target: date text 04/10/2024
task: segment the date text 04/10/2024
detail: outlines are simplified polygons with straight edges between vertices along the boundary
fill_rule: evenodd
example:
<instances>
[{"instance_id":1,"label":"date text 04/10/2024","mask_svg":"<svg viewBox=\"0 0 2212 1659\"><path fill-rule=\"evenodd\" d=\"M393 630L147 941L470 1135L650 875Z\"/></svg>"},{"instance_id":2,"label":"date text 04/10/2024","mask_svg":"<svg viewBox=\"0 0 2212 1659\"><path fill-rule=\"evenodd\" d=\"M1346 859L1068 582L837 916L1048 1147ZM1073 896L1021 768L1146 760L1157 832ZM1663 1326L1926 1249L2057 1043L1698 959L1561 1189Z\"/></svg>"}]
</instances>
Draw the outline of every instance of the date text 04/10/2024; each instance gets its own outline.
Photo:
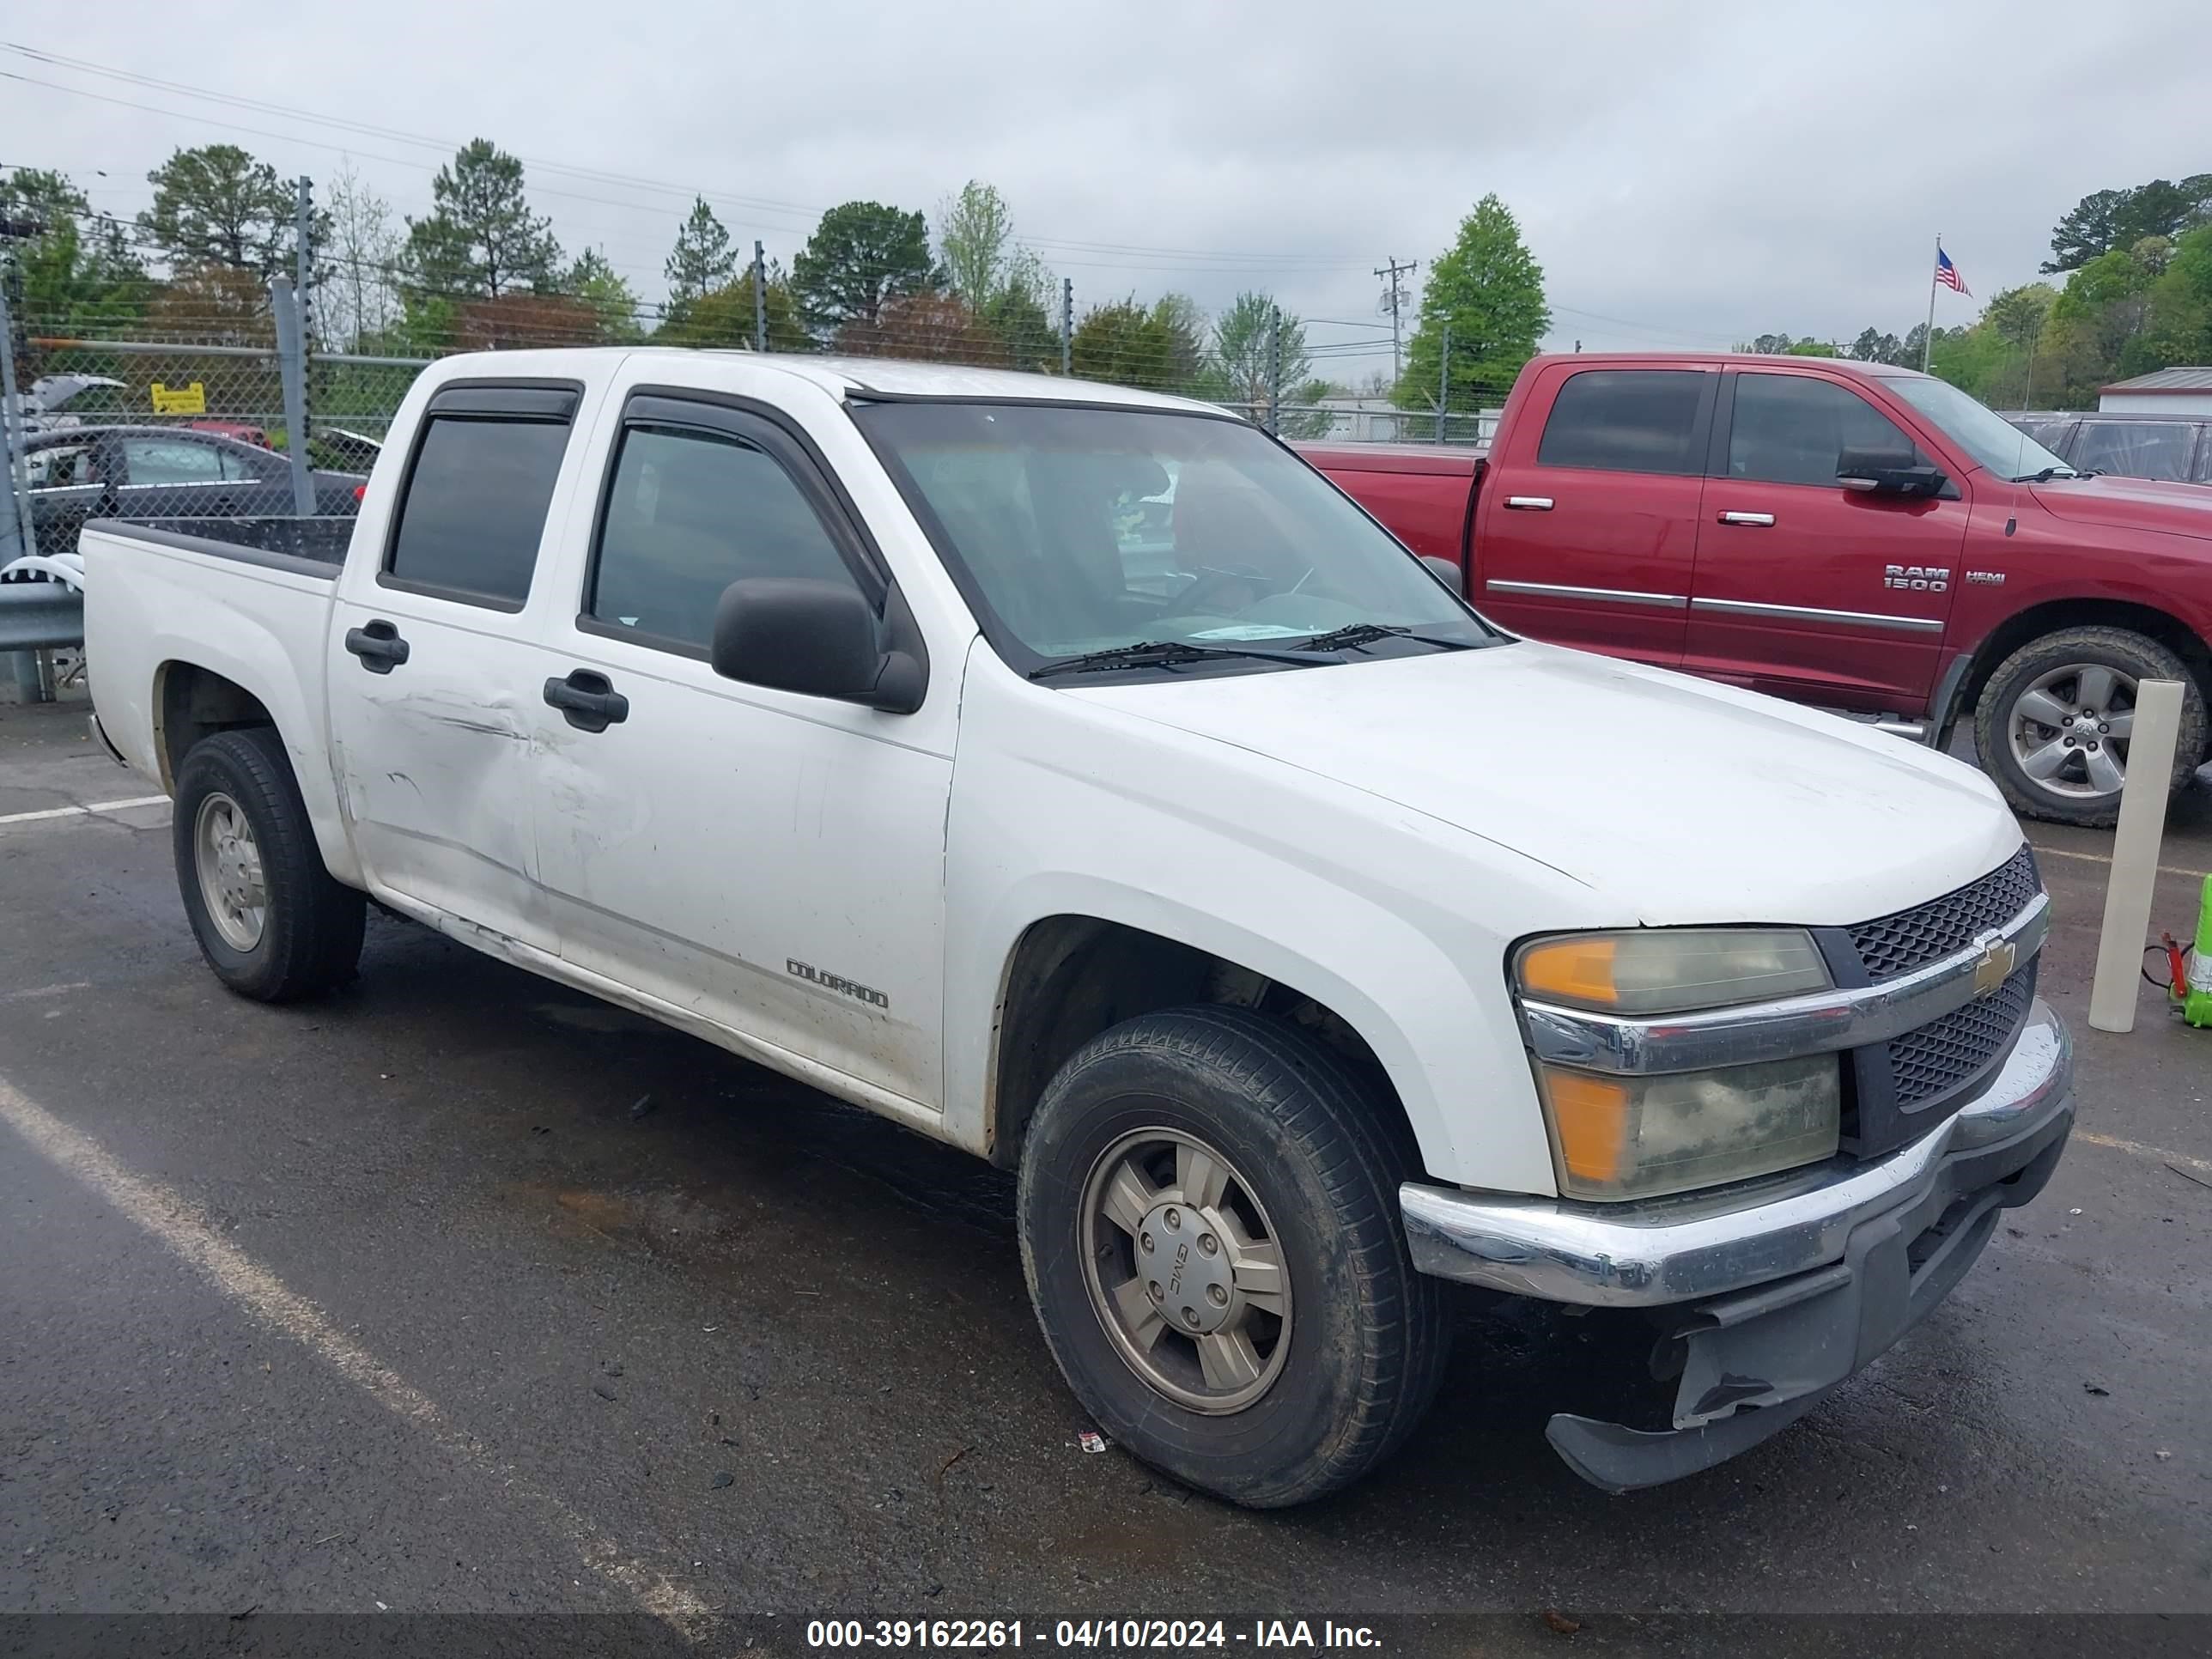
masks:
<instances>
[{"instance_id":1,"label":"date text 04/10/2024","mask_svg":"<svg viewBox=\"0 0 2212 1659\"><path fill-rule=\"evenodd\" d=\"M1224 1620L1119 1619L1058 1620L1048 1626L1017 1620L811 1620L805 1631L808 1646L816 1649L921 1649L1018 1650L1027 1646L1097 1651L1151 1649L1226 1648L1233 1645L1279 1651L1376 1649L1382 1644L1370 1626L1298 1619L1253 1620L1248 1627L1232 1626Z\"/></svg>"}]
</instances>

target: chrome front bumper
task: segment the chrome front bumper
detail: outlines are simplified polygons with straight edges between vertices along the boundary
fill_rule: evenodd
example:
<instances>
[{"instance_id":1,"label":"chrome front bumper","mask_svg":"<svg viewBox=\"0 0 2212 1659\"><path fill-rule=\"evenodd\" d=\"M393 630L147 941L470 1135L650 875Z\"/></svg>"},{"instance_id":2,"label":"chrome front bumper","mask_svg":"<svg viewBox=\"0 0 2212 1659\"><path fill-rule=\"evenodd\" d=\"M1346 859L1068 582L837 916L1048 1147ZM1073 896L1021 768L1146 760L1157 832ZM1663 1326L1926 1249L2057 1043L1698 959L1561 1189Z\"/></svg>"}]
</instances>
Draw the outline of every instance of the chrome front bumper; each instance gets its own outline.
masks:
<instances>
[{"instance_id":1,"label":"chrome front bumper","mask_svg":"<svg viewBox=\"0 0 2212 1659\"><path fill-rule=\"evenodd\" d=\"M1842 1160L1714 1194L1621 1204L1482 1194L1410 1182L1401 1188L1401 1207L1414 1267L1433 1275L1554 1302L1605 1307L1653 1307L1721 1296L1839 1262L1853 1231L1875 1217L1917 1207L1940 1192L1955 1197L2016 1172L1989 1155L1999 1146L2024 1148L2022 1165L2041 1149L2039 1133L2071 1109L2072 1051L2064 1026L2040 1000L2034 1004L2011 1054L1983 1094L1929 1133L1879 1162Z\"/></svg>"},{"instance_id":2,"label":"chrome front bumper","mask_svg":"<svg viewBox=\"0 0 2212 1659\"><path fill-rule=\"evenodd\" d=\"M1643 1322L1654 1340L1648 1375L1673 1395L1662 1426L1640 1426L1563 1412L1551 1417L1546 1437L1571 1468L1593 1484L1614 1492L1657 1484L1710 1468L1767 1439L1892 1346L1943 1299L1980 1255L2004 1210L2032 1200L2061 1158L2073 1119L2071 1048L2063 1027L2039 1000L2033 1006L2014 1048L1984 1093L1917 1141L1872 1164L1834 1164L1705 1196L1616 1206L1485 1196L1407 1183L1401 1195L1414 1264L1425 1272L1521 1295L1627 1313L1594 1315Z\"/></svg>"}]
</instances>

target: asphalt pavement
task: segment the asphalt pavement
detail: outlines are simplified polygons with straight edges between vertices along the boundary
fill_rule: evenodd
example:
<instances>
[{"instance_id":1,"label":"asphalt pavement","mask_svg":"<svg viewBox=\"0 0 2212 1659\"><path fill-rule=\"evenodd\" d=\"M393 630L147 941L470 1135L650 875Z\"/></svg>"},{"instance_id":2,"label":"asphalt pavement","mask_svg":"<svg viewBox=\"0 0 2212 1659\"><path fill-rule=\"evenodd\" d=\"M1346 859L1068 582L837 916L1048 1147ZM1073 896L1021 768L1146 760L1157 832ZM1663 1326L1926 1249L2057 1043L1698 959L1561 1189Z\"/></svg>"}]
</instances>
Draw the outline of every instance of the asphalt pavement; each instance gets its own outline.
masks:
<instances>
[{"instance_id":1,"label":"asphalt pavement","mask_svg":"<svg viewBox=\"0 0 2212 1659\"><path fill-rule=\"evenodd\" d=\"M84 739L82 704L0 710L0 1613L404 1614L591 1614L688 1640L731 1618L1495 1613L1535 1641L1598 1638L1632 1613L2212 1613L2211 1033L2180 1029L2146 988L2135 1034L2090 1033L2085 1016L2109 836L2033 828L2058 917L2041 983L2080 1042L2079 1132L2047 1192L2007 1222L1962 1287L1900 1346L1776 1440L1709 1474L1623 1498L1585 1487L1546 1448L1542 1419L1590 1367L1587 1322L1468 1300L1445 1394L1420 1436L1376 1479L1306 1510L1254 1515L1188 1493L1113 1449L1092 1455L1026 1306L1005 1175L696 1042L374 914L358 982L324 1003L276 1010L230 997L202 967L176 896L165 805ZM2212 789L2178 802L2158 891L2159 921L2185 932L2212 856Z\"/></svg>"}]
</instances>

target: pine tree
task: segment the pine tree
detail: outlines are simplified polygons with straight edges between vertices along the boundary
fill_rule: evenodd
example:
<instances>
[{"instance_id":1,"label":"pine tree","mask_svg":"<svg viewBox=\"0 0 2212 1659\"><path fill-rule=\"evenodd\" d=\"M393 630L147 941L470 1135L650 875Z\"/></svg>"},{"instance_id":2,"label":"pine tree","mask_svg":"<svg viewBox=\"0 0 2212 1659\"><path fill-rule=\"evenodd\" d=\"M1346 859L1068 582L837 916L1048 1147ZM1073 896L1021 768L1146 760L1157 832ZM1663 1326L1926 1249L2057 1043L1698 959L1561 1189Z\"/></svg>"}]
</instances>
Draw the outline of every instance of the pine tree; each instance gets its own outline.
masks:
<instances>
[{"instance_id":1,"label":"pine tree","mask_svg":"<svg viewBox=\"0 0 2212 1659\"><path fill-rule=\"evenodd\" d=\"M521 289L544 290L558 285L562 254L548 219L532 213L525 195L521 161L480 137L465 145L433 179L434 212L423 220L410 219L404 259L412 283L424 296L495 298Z\"/></svg>"},{"instance_id":2,"label":"pine tree","mask_svg":"<svg viewBox=\"0 0 2212 1659\"><path fill-rule=\"evenodd\" d=\"M696 198L691 211L681 227L665 268L671 312L696 301L702 295L723 286L733 277L738 262L728 233L703 198Z\"/></svg>"}]
</instances>

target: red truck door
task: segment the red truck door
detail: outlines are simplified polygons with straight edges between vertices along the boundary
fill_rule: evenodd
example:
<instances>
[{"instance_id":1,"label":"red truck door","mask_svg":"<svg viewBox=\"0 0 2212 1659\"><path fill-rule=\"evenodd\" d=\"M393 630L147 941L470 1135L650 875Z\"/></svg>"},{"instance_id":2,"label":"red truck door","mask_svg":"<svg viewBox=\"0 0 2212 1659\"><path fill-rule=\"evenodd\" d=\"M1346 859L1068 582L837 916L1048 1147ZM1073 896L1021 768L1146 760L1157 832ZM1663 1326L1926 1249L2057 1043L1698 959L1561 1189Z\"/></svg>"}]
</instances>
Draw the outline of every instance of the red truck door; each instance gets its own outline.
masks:
<instances>
[{"instance_id":1,"label":"red truck door","mask_svg":"<svg viewBox=\"0 0 2212 1659\"><path fill-rule=\"evenodd\" d=\"M1948 614L1957 587L1970 504L1955 467L1946 499L1882 497L1842 488L1835 478L1843 447L1927 451L1892 416L1855 386L1810 370L1763 369L1728 372L1721 395L1713 473L1705 491L1683 666L1689 672L1809 701L1875 712L1915 712L1923 706L1939 670Z\"/></svg>"},{"instance_id":2,"label":"red truck door","mask_svg":"<svg viewBox=\"0 0 2212 1659\"><path fill-rule=\"evenodd\" d=\"M1507 627L1538 639L1670 667L1681 662L1711 413L1720 376L1716 368L1553 365L1531 390L1525 418L1510 416L1479 497L1469 599Z\"/></svg>"}]
</instances>

